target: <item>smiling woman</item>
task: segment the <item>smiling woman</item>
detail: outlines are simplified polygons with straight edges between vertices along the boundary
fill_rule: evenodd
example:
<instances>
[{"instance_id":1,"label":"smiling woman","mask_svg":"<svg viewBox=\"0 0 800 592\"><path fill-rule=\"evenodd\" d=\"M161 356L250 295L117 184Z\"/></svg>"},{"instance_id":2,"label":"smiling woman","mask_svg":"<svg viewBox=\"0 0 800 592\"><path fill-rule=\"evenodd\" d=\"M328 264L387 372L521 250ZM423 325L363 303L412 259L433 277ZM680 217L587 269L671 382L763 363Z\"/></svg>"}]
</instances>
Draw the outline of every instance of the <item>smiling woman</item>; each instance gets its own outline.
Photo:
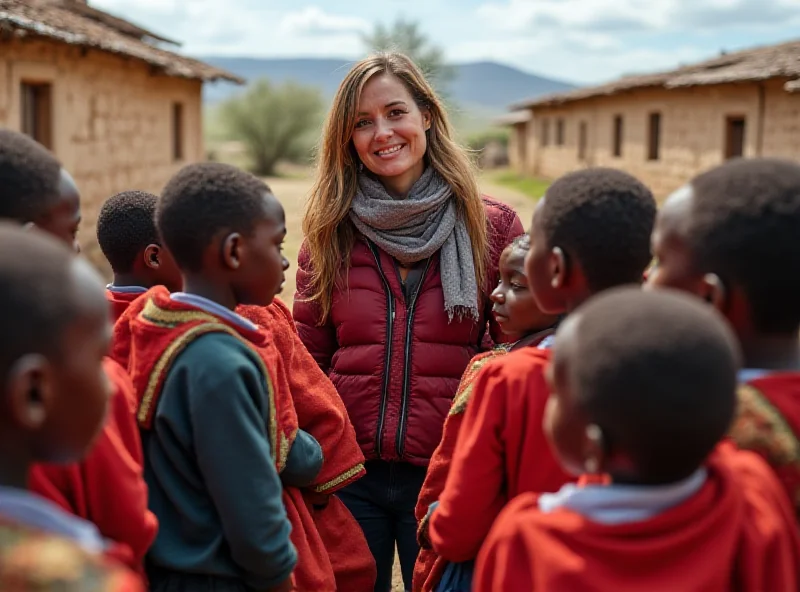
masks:
<instances>
[{"instance_id":1,"label":"smiling woman","mask_svg":"<svg viewBox=\"0 0 800 592\"><path fill-rule=\"evenodd\" d=\"M334 383L346 406L367 461L367 475L338 493L361 525L379 569L375 591L389 591L394 550L397 545L406 589L411 589L411 575L417 554L415 506L431 455L440 441L442 427L461 376L472 356L503 336L491 315L490 291L496 286L498 259L505 246L524 230L513 209L480 195L472 166L466 152L455 142L442 104L413 61L398 53L373 55L356 64L341 84L325 125L318 171L302 225L306 238L299 257L294 315L303 342Z\"/></svg>"}]
</instances>

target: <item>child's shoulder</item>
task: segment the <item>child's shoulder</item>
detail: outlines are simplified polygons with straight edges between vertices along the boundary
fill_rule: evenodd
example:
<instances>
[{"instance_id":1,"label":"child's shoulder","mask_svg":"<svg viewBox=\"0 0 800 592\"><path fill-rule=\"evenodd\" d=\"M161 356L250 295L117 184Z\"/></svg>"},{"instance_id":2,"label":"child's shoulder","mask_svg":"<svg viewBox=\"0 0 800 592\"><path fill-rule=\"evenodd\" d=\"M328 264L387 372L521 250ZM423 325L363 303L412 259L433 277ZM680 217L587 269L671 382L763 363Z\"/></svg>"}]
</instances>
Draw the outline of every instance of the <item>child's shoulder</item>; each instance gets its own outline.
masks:
<instances>
[{"instance_id":1,"label":"child's shoulder","mask_svg":"<svg viewBox=\"0 0 800 592\"><path fill-rule=\"evenodd\" d=\"M101 557L85 552L75 541L3 521L0 525L0 562L4 568L0 572L0 589L5 590L48 592L138 592L144 590L137 576L121 567L114 566Z\"/></svg>"}]
</instances>

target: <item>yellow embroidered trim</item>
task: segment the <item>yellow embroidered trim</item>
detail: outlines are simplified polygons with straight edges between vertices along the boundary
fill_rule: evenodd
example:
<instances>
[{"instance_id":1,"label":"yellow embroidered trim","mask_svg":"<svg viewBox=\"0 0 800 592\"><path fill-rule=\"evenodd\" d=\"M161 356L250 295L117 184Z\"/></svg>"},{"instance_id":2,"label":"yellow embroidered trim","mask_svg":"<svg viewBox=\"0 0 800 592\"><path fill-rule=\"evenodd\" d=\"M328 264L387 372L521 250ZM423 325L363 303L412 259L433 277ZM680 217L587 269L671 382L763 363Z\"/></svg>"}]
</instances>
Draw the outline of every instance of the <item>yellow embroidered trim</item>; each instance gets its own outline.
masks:
<instances>
[{"instance_id":1,"label":"yellow embroidered trim","mask_svg":"<svg viewBox=\"0 0 800 592\"><path fill-rule=\"evenodd\" d=\"M278 460L278 473L282 472L286 466L289 453L296 437L297 431L295 430L289 439L285 434L281 433L280 438L280 448Z\"/></svg>"},{"instance_id":2,"label":"yellow embroidered trim","mask_svg":"<svg viewBox=\"0 0 800 592\"><path fill-rule=\"evenodd\" d=\"M358 465L323 484L313 487L313 491L317 493L324 493L333 488L349 480L360 472L364 470L364 465L360 462Z\"/></svg>"},{"instance_id":3,"label":"yellow embroidered trim","mask_svg":"<svg viewBox=\"0 0 800 592\"><path fill-rule=\"evenodd\" d=\"M462 385L465 381L469 381L469 384L458 390L448 414L449 416L458 415L464 413L474 390L474 380L477 374L489 361L493 360L500 355L508 352L499 350L491 355L487 355L472 363L465 371L462 377Z\"/></svg>"},{"instance_id":4,"label":"yellow embroidered trim","mask_svg":"<svg viewBox=\"0 0 800 592\"><path fill-rule=\"evenodd\" d=\"M758 390L749 385L741 385L738 390L738 407L736 419L731 430L731 436L740 448L765 452L773 465L785 465L796 464L800 467L800 443L783 417Z\"/></svg>"},{"instance_id":5,"label":"yellow embroidered trim","mask_svg":"<svg viewBox=\"0 0 800 592\"><path fill-rule=\"evenodd\" d=\"M169 328L173 328L177 326L188 322L201 321L209 322L223 326L216 317L208 313L201 311L173 311L160 308L151 298L146 304L139 317L153 324Z\"/></svg>"},{"instance_id":6,"label":"yellow embroidered trim","mask_svg":"<svg viewBox=\"0 0 800 592\"><path fill-rule=\"evenodd\" d=\"M194 339L209 332L224 332L234 337L251 349L252 345L233 329L223 324L215 316L199 311L171 311L158 307L151 298L140 314L140 318L157 325L172 328L187 322L202 321L208 323L191 329L169 345L157 362L151 375L139 408L138 419L142 423L146 420L161 375L177 354ZM269 372L260 356L256 353L255 357L264 377L268 397L269 411L269 434L272 457L276 462L279 473L285 466L286 458L278 447L277 413L274 395L274 390ZM281 434L281 446L285 446L285 435ZM285 450L288 457L288 445Z\"/></svg>"}]
</instances>

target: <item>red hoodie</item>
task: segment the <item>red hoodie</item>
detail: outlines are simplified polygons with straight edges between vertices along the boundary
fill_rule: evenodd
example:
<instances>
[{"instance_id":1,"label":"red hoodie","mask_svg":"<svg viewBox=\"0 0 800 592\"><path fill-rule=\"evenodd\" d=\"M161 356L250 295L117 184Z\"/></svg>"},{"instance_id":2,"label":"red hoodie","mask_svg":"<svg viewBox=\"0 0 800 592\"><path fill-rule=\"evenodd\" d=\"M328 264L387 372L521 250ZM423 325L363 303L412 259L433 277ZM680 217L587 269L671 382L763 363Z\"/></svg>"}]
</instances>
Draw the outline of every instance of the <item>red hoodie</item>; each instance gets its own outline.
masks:
<instances>
[{"instance_id":1,"label":"red hoodie","mask_svg":"<svg viewBox=\"0 0 800 592\"><path fill-rule=\"evenodd\" d=\"M568 508L560 508L546 514L538 508L538 494L523 494L510 503L495 523L478 557L473 585L474 592L509 590L539 591L566 590L630 592L644 590L651 592L721 592L726 591L753 592L798 590L798 567L800 563L800 541L791 508L776 479L764 462L752 453L735 451L725 446L708 461L708 478L700 490L683 503L650 519L623 524L611 525L594 522Z\"/></svg>"}]
</instances>

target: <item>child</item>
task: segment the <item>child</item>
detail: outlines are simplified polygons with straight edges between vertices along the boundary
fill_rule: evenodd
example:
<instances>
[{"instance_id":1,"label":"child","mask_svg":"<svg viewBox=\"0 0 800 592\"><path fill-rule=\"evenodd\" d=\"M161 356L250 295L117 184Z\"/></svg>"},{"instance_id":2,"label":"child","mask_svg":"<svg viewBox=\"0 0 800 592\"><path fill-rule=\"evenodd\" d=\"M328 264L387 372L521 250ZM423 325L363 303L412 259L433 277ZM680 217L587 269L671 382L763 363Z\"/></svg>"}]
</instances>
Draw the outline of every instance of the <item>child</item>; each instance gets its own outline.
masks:
<instances>
[{"instance_id":1,"label":"child","mask_svg":"<svg viewBox=\"0 0 800 592\"><path fill-rule=\"evenodd\" d=\"M59 505L62 509L95 524L102 535L116 543L108 549L110 555L141 571L144 555L155 536L157 525L155 518L147 509L147 490L142 476L141 449L137 427L131 412L131 398L132 386L126 374L108 358L103 364L113 388L109 415L90 452L77 464L37 464L31 468L29 485L31 490ZM80 199L77 188L52 154L27 136L10 131L0 131L0 178L3 182L0 216L26 225L31 224L77 250L76 232L80 217Z\"/></svg>"},{"instance_id":2,"label":"child","mask_svg":"<svg viewBox=\"0 0 800 592\"><path fill-rule=\"evenodd\" d=\"M76 251L80 250L77 237L81 216L79 193L70 175L48 151L29 137L9 130L0 129L0 185L2 192L0 203L0 219L12 220L25 225L32 225L74 246Z\"/></svg>"},{"instance_id":3,"label":"child","mask_svg":"<svg viewBox=\"0 0 800 592\"><path fill-rule=\"evenodd\" d=\"M281 477L300 487L314 481L323 462L318 444L298 429L294 409L286 394L274 387L276 355L270 334L234 312L238 305L268 306L281 288L288 263L280 251L286 232L283 209L266 185L253 176L226 165L202 164L185 167L169 182L158 203L156 217L159 232L182 272L184 292L170 294L163 286L156 286L131 306L142 309L131 322L129 369L140 401L139 417L145 454L145 474L150 490L150 507L160 519L160 530L149 555L152 590L290 590L297 554L289 538L291 529L286 510L295 512L296 505L282 503Z\"/></svg>"},{"instance_id":4,"label":"child","mask_svg":"<svg viewBox=\"0 0 800 592\"><path fill-rule=\"evenodd\" d=\"M277 299L266 307L241 305L235 311L270 332L274 341L268 345L277 352L275 371L271 377L276 392L290 392L298 417L298 425L320 442L324 459L322 467L310 488L303 490L287 489L284 494L290 498L289 518L293 525L292 536L300 558L295 573L297 585L303 589L370 589L374 581L374 565L359 527L338 499L330 497L332 493L363 475L363 456L358 448L353 430L338 394L300 342L286 306ZM140 215L150 200L127 200L130 216L119 216L112 225L109 218L104 232L109 234L118 229L123 238L115 238L117 252L141 251L143 242L136 239L136 235L157 236L153 214ZM132 325L146 304L144 300L127 310L115 328L113 353L116 359L127 368ZM141 219L140 232L136 233L125 225L130 218ZM117 303L127 308L131 301L123 296ZM130 241L139 246L131 250Z\"/></svg>"},{"instance_id":5,"label":"child","mask_svg":"<svg viewBox=\"0 0 800 592\"><path fill-rule=\"evenodd\" d=\"M544 379L544 370L549 360L549 339L535 347L522 348L487 366L478 377L463 421L451 467L438 507L431 515L429 529L431 543L435 552L449 562L457 563L473 560L494 520L508 500L525 491L543 492L555 491L570 479L550 453L541 426L548 392ZM613 286L640 283L644 269L650 261L649 239L657 208L651 192L636 179L621 171L597 168L569 174L554 182L535 209L525 270L537 306L547 314L567 314L594 294Z\"/></svg>"},{"instance_id":6,"label":"child","mask_svg":"<svg viewBox=\"0 0 800 592\"><path fill-rule=\"evenodd\" d=\"M649 278L650 285L675 287L692 293L715 306L729 321L741 344L745 369L740 373L739 412L730 434L739 447L757 452L767 460L782 482L800 519L800 342L797 337L800 326L800 253L800 167L796 163L771 159L734 160L697 177L688 185L668 198L659 215L653 235L653 247L656 261Z\"/></svg>"},{"instance_id":7,"label":"child","mask_svg":"<svg viewBox=\"0 0 800 592\"><path fill-rule=\"evenodd\" d=\"M797 590L800 543L790 507L774 475L758 456L723 446L711 454L728 429L736 408L737 345L723 319L693 300L675 292L654 293L626 287L597 297L575 312L559 328L548 378L551 389L544 428L561 465L575 475L588 474L586 486L566 485L554 494L524 493L511 502L496 521L478 558L473 590L480 592L511 590L712 591ZM595 476L609 474L610 485Z\"/></svg>"},{"instance_id":8,"label":"child","mask_svg":"<svg viewBox=\"0 0 800 592\"><path fill-rule=\"evenodd\" d=\"M152 286L163 285L170 291L178 291L181 286L181 276L172 256L163 246L157 231L154 218L157 199L155 195L138 191L128 191L113 196L104 203L100 211L97 223L97 241L114 274L114 280L107 288L107 297L112 307L113 321L117 320L131 302Z\"/></svg>"},{"instance_id":9,"label":"child","mask_svg":"<svg viewBox=\"0 0 800 592\"><path fill-rule=\"evenodd\" d=\"M108 398L108 387L101 364L109 342L108 318L100 278L91 267L53 239L38 232L29 232L4 222L0 226L0 318L3 337L0 352L0 383L3 387L0 417L0 568L0 590L69 590L138 591L143 589L136 575L104 564L98 555L105 549L103 538L93 524L67 513L54 504L26 489L28 472L33 462L73 462L86 454L102 424Z\"/></svg>"},{"instance_id":10,"label":"child","mask_svg":"<svg viewBox=\"0 0 800 592\"><path fill-rule=\"evenodd\" d=\"M449 471L460 428L480 370L489 362L523 347L534 347L553 332L557 317L540 312L533 299L524 270L524 259L529 247L529 236L525 234L515 239L502 253L499 260L499 284L490 297L494 304L493 313L504 334L513 341L477 355L471 361L461 380L449 414L445 422L441 441L432 457L416 508L416 516L420 524L418 536L421 548L415 565L413 590L433 589L441 579L446 562L437 557L430 547L427 529L427 518L431 504L437 501L443 490Z\"/></svg>"}]
</instances>

